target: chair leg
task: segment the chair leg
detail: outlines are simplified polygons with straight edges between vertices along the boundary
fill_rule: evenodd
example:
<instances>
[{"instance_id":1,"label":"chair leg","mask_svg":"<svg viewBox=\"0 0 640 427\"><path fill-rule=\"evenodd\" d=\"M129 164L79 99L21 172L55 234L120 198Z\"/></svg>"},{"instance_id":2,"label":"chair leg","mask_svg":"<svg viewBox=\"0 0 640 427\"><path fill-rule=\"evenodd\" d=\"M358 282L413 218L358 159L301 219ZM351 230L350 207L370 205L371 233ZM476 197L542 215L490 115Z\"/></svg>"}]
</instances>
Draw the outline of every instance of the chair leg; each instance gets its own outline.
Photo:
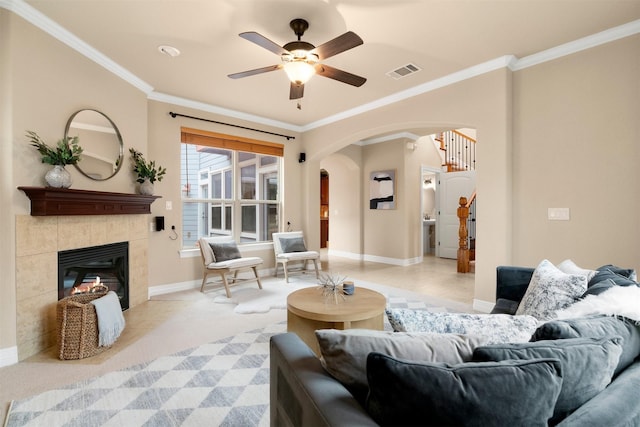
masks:
<instances>
[{"instance_id":1,"label":"chair leg","mask_svg":"<svg viewBox=\"0 0 640 427\"><path fill-rule=\"evenodd\" d=\"M319 273L317 261L316 259L313 259L314 266L315 268L316 278L319 279Z\"/></svg>"},{"instance_id":2,"label":"chair leg","mask_svg":"<svg viewBox=\"0 0 640 427\"><path fill-rule=\"evenodd\" d=\"M285 282L288 283L289 281L287 267L287 261L283 262L283 267L285 279Z\"/></svg>"},{"instance_id":3,"label":"chair leg","mask_svg":"<svg viewBox=\"0 0 640 427\"><path fill-rule=\"evenodd\" d=\"M258 274L257 268L256 266L252 267L252 268L254 272L259 289L262 289L262 285Z\"/></svg>"},{"instance_id":4,"label":"chair leg","mask_svg":"<svg viewBox=\"0 0 640 427\"><path fill-rule=\"evenodd\" d=\"M238 270L235 270L234 273L233 277L232 284L235 284L237 282Z\"/></svg>"},{"instance_id":5,"label":"chair leg","mask_svg":"<svg viewBox=\"0 0 640 427\"><path fill-rule=\"evenodd\" d=\"M231 298L231 295L228 282L227 281L226 274L223 272L220 273L222 280L223 284L225 288L227 298Z\"/></svg>"},{"instance_id":6,"label":"chair leg","mask_svg":"<svg viewBox=\"0 0 640 427\"><path fill-rule=\"evenodd\" d=\"M204 275L202 282L200 291L203 292L206 282L207 278L209 273L206 271L205 270Z\"/></svg>"}]
</instances>

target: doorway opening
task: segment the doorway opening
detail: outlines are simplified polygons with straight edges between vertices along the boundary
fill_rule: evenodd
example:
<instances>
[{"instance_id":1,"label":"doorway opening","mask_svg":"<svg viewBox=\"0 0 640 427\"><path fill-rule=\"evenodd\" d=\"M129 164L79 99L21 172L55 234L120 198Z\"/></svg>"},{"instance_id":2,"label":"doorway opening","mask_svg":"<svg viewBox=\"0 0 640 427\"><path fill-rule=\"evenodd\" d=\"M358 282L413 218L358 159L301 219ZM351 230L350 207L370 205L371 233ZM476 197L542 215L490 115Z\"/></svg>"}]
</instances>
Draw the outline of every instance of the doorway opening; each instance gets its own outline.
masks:
<instances>
[{"instance_id":1,"label":"doorway opening","mask_svg":"<svg viewBox=\"0 0 640 427\"><path fill-rule=\"evenodd\" d=\"M320 173L320 248L327 248L329 240L329 175L327 171L323 169Z\"/></svg>"}]
</instances>

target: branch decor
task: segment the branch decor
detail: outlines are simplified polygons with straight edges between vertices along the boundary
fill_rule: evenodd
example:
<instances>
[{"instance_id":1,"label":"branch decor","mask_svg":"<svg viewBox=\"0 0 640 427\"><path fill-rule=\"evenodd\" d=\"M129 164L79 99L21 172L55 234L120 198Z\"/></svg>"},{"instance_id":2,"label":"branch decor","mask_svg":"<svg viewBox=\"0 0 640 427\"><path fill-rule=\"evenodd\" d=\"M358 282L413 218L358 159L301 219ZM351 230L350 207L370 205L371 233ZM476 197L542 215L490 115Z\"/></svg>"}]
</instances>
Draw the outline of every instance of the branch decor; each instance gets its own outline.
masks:
<instances>
[{"instance_id":1,"label":"branch decor","mask_svg":"<svg viewBox=\"0 0 640 427\"><path fill-rule=\"evenodd\" d=\"M27 131L27 137L30 139L31 145L35 147L41 155L41 161L46 164L63 166L68 165L76 165L80 160L80 156L83 151L79 144L79 140L77 136L71 137L65 137L57 141L56 145L53 147L47 145L37 133L32 131Z\"/></svg>"},{"instance_id":2,"label":"branch decor","mask_svg":"<svg viewBox=\"0 0 640 427\"><path fill-rule=\"evenodd\" d=\"M129 151L134 164L133 165L133 171L137 176L136 182L143 183L147 178L152 185L156 180L161 181L166 172L166 168L159 166L156 167L155 161L151 161L147 162L142 153L130 147Z\"/></svg>"},{"instance_id":3,"label":"branch decor","mask_svg":"<svg viewBox=\"0 0 640 427\"><path fill-rule=\"evenodd\" d=\"M332 301L334 304L338 304L341 300L344 301L345 297L343 292L342 285L346 278L346 276L334 275L330 273L328 274L321 274L319 280L319 288L326 302Z\"/></svg>"}]
</instances>

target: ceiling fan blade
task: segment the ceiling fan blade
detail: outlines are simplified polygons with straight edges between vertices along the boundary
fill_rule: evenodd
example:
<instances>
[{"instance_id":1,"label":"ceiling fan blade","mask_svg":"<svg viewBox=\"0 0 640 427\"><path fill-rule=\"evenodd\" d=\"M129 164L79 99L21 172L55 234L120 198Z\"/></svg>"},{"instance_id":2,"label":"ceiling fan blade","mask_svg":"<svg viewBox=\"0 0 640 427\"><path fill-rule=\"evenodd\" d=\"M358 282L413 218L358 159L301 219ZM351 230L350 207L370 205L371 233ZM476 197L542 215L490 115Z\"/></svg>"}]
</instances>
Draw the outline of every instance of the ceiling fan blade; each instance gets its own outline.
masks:
<instances>
[{"instance_id":1,"label":"ceiling fan blade","mask_svg":"<svg viewBox=\"0 0 640 427\"><path fill-rule=\"evenodd\" d=\"M285 54L289 52L279 45L258 33L253 31L251 32L244 32L239 34L239 36L260 46L278 55Z\"/></svg>"},{"instance_id":2,"label":"ceiling fan blade","mask_svg":"<svg viewBox=\"0 0 640 427\"><path fill-rule=\"evenodd\" d=\"M230 74L227 76L233 79L236 79L251 76L258 74L274 71L278 70L278 69L282 68L282 64L277 64L279 65L274 65L246 71Z\"/></svg>"},{"instance_id":3,"label":"ceiling fan blade","mask_svg":"<svg viewBox=\"0 0 640 427\"><path fill-rule=\"evenodd\" d=\"M303 84L299 85L294 83L291 83L290 88L290 100L302 98L304 93L304 86Z\"/></svg>"},{"instance_id":4,"label":"ceiling fan blade","mask_svg":"<svg viewBox=\"0 0 640 427\"><path fill-rule=\"evenodd\" d=\"M315 66L316 74L342 82L353 86L360 87L366 82L366 78L352 74L342 70L328 66L324 64L318 64Z\"/></svg>"},{"instance_id":5,"label":"ceiling fan blade","mask_svg":"<svg viewBox=\"0 0 640 427\"><path fill-rule=\"evenodd\" d=\"M363 40L358 35L353 32L349 31L315 48L310 52L317 54L320 60L323 60L330 57L355 47L363 44Z\"/></svg>"}]
</instances>

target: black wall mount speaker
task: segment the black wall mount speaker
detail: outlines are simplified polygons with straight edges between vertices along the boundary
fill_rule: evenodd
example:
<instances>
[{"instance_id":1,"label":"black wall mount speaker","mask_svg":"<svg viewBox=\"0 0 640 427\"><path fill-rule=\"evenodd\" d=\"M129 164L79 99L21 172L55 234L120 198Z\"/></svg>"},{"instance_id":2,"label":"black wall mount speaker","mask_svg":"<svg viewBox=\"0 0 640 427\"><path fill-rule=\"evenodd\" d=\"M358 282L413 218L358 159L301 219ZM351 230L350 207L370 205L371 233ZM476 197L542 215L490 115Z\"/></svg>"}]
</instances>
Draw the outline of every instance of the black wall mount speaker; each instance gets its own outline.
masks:
<instances>
[{"instance_id":1,"label":"black wall mount speaker","mask_svg":"<svg viewBox=\"0 0 640 427\"><path fill-rule=\"evenodd\" d=\"M164 230L165 226L164 221L164 216L156 216L155 219L155 231L160 231Z\"/></svg>"}]
</instances>

